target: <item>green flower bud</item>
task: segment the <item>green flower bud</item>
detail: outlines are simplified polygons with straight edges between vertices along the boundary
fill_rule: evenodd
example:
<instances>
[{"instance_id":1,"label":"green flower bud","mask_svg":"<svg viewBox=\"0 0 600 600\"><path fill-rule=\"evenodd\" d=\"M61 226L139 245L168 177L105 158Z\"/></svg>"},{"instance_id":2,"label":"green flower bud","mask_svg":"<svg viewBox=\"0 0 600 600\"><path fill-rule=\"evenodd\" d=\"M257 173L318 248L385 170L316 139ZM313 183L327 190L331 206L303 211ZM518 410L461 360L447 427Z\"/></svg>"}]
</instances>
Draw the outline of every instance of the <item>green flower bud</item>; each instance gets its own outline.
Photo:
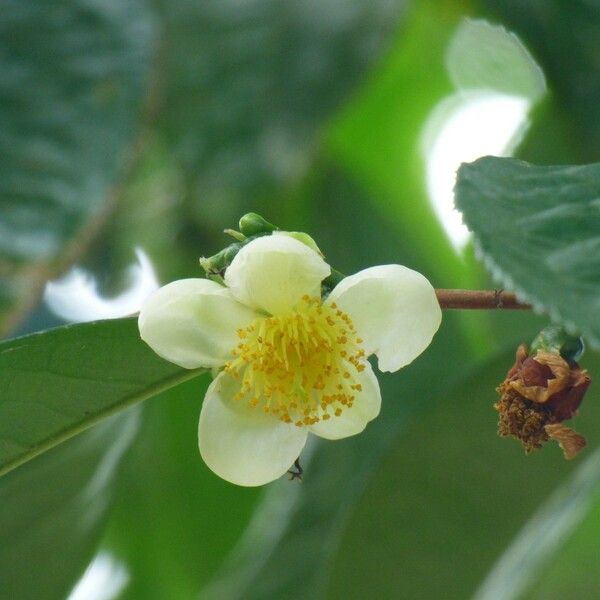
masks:
<instances>
[{"instance_id":1,"label":"green flower bud","mask_svg":"<svg viewBox=\"0 0 600 600\"><path fill-rule=\"evenodd\" d=\"M261 216L256 213L246 213L239 221L239 229L242 234L247 237L251 237L257 235L269 233L277 230L277 227L267 221Z\"/></svg>"}]
</instances>

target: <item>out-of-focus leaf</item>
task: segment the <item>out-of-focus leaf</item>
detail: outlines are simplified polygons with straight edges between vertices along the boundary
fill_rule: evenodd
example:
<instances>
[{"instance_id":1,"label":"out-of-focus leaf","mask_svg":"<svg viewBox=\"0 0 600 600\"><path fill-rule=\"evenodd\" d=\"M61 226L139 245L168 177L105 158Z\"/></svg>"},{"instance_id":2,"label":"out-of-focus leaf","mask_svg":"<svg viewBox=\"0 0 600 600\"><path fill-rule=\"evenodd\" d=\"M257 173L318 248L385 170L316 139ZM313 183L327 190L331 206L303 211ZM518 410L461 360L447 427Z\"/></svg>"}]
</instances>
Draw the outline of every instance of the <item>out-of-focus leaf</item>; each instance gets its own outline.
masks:
<instances>
[{"instance_id":1,"label":"out-of-focus leaf","mask_svg":"<svg viewBox=\"0 0 600 600\"><path fill-rule=\"evenodd\" d=\"M66 326L0 343L0 473L4 473L111 415L135 403L149 398L166 389L204 373L203 369L187 370L162 360L140 340L136 319L129 318Z\"/></svg>"},{"instance_id":2,"label":"out-of-focus leaf","mask_svg":"<svg viewBox=\"0 0 600 600\"><path fill-rule=\"evenodd\" d=\"M427 117L421 140L421 148L424 160L426 182L431 203L454 245L458 250L462 250L471 237L454 205L453 189L457 170L462 162L470 162L484 155L511 156L523 140L530 124L529 115L532 108L545 93L545 82L541 70L517 36L500 26L492 25L486 21L465 19L457 28L447 46L445 62L456 91L440 101Z\"/></svg>"},{"instance_id":3,"label":"out-of-focus leaf","mask_svg":"<svg viewBox=\"0 0 600 600\"><path fill-rule=\"evenodd\" d=\"M598 102L600 95L600 69L597 58L600 52L600 7L598 3L585 0L532 0L525 2L518 0L482 0L482 4L488 7L495 18L500 17L505 25L523 40L539 62L548 80L548 86L553 94L566 122L568 134L581 155L570 160L595 161L600 160L600 106ZM549 139L551 145L555 142Z\"/></svg>"},{"instance_id":4,"label":"out-of-focus leaf","mask_svg":"<svg viewBox=\"0 0 600 600\"><path fill-rule=\"evenodd\" d=\"M229 0L179 0L164 3L163 98L158 110L159 124L191 178L191 193L214 207L263 196L266 191L299 180L309 167L321 125L356 87L369 68L388 45L389 34L394 31L404 10L406 0L344 1L289 0L283 3L276 0L262 0L246 3Z\"/></svg>"},{"instance_id":5,"label":"out-of-focus leaf","mask_svg":"<svg viewBox=\"0 0 600 600\"><path fill-rule=\"evenodd\" d=\"M341 544L328 594L332 598L345 597L410 598L427 600L431 598L458 599L470 598L495 562L529 519L543 504L548 495L576 471L575 484L567 483L566 488L573 492L562 508L579 501L578 495L593 494L599 484L581 478L598 478L598 456L592 455L590 466L580 466L589 455L583 454L576 462L566 462L556 444L550 444L528 457L516 440L499 438L496 434L497 415L491 406L497 397L495 388L513 362L513 356L507 355L475 370L461 384L445 394L434 410L420 415L389 452L358 503ZM597 392L592 387L581 408L575 428L586 435L591 446L597 446L600 438L596 425L600 410ZM539 544L529 546L532 552L544 554L543 539L537 538ZM589 366L593 373L600 362L596 360ZM524 571L533 563L522 563Z\"/></svg>"},{"instance_id":6,"label":"out-of-focus leaf","mask_svg":"<svg viewBox=\"0 0 600 600\"><path fill-rule=\"evenodd\" d=\"M471 20L467 19L459 26L447 50L446 61L449 74L456 88L463 91L487 90L525 98L534 103L542 97L546 90L544 74L528 51L516 35L507 31L503 27L495 26L483 20Z\"/></svg>"},{"instance_id":7,"label":"out-of-focus leaf","mask_svg":"<svg viewBox=\"0 0 600 600\"><path fill-rule=\"evenodd\" d=\"M598 540L600 533L600 499L597 494L598 487L590 495L595 494L592 506L587 506L592 498L581 498L582 512L588 514L575 514L575 518L569 519L571 515L567 509L559 516L565 516L569 521L566 528L561 521L554 525L553 529L564 528L560 533L571 534L565 542L561 537L558 541L564 542L559 551L546 556L536 579L522 596L536 600L561 600L565 598L574 598L594 600L598 595L600 587L600 571L598 561ZM573 532L568 531L568 526L578 525ZM574 485L573 490L578 490ZM556 549L555 543L552 550ZM590 463L589 468L593 468Z\"/></svg>"},{"instance_id":8,"label":"out-of-focus leaf","mask_svg":"<svg viewBox=\"0 0 600 600\"><path fill-rule=\"evenodd\" d=\"M5 600L63 600L89 561L101 534L108 508L112 502L114 478L121 458L131 443L138 427L140 413L131 411L113 418L1 478L0 485L0 599Z\"/></svg>"},{"instance_id":9,"label":"out-of-focus leaf","mask_svg":"<svg viewBox=\"0 0 600 600\"><path fill-rule=\"evenodd\" d=\"M48 2L41 0L8 0L3 3L0 24L0 254L0 331L9 329L34 301L44 280L63 262L74 256L106 212L112 189L121 173L129 153L145 91L154 38L151 15L145 1L135 0L124 3L117 0L87 0Z\"/></svg>"},{"instance_id":10,"label":"out-of-focus leaf","mask_svg":"<svg viewBox=\"0 0 600 600\"><path fill-rule=\"evenodd\" d=\"M596 450L579 467L567 482L556 491L538 510L507 549L483 583L475 596L476 600L512 600L520 597L547 599L596 597L598 589L598 579L593 576L595 569L591 569L588 560L584 570L577 564L582 555L574 553L568 544L560 559L556 560L557 550L573 532L574 528L579 524L579 533L589 540L590 528L594 537L597 533L598 503L600 496L600 450ZM586 519L586 513L593 513L593 520ZM574 577L573 568L578 572ZM529 589L527 596L522 594ZM586 581L591 574L592 580Z\"/></svg>"},{"instance_id":11,"label":"out-of-focus leaf","mask_svg":"<svg viewBox=\"0 0 600 600\"><path fill-rule=\"evenodd\" d=\"M549 313L551 317L582 333L596 346L600 345L600 227L600 165L545 167L538 167L513 159L486 157L459 169L455 192L457 207L462 211L466 225L475 233L478 246L489 269L505 288L513 290L524 300Z\"/></svg>"},{"instance_id":12,"label":"out-of-focus leaf","mask_svg":"<svg viewBox=\"0 0 600 600\"><path fill-rule=\"evenodd\" d=\"M241 488L225 482L207 468L199 455L197 436L199 412L208 381L204 378L175 387L145 404L143 426L126 462L112 515L107 542L109 548L125 565L130 575L130 582L120 600L154 600L194 598L198 591L215 572L240 535L262 490L255 488Z\"/></svg>"}]
</instances>

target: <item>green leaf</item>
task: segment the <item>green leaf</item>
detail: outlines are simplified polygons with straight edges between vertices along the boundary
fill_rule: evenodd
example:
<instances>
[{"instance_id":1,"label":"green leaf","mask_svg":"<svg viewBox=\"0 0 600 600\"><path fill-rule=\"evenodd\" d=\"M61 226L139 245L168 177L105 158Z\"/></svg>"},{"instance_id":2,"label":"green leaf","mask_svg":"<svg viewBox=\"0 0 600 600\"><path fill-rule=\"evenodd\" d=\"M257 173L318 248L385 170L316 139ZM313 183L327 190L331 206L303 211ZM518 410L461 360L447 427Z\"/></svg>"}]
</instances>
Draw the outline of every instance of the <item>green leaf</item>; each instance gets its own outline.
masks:
<instances>
[{"instance_id":1,"label":"green leaf","mask_svg":"<svg viewBox=\"0 0 600 600\"><path fill-rule=\"evenodd\" d=\"M487 157L460 167L455 193L457 207L462 211L466 225L474 232L478 247L488 268L504 287L516 291L520 298L549 313L554 320L564 324L574 332L580 331L594 346L600 346L600 322L598 318L600 306L600 201L597 196L600 185L600 165L538 167L513 159Z\"/></svg>"},{"instance_id":2,"label":"green leaf","mask_svg":"<svg viewBox=\"0 0 600 600\"><path fill-rule=\"evenodd\" d=\"M2 293L0 297L0 330L7 330L29 308L45 279L57 271L61 263L73 259L104 217L116 181L122 174L134 136L146 87L153 48L154 35L152 19L145 2L136 0L126 3L115 0L100 1L48 2L41 0L9 0L3 4L3 17L0 24L0 147L0 270Z\"/></svg>"},{"instance_id":3,"label":"green leaf","mask_svg":"<svg viewBox=\"0 0 600 600\"><path fill-rule=\"evenodd\" d=\"M173 386L203 374L204 370L186 370L161 359L140 340L136 319L130 318L66 326L0 343L0 474L4 473L126 407L151 397Z\"/></svg>"},{"instance_id":4,"label":"green leaf","mask_svg":"<svg viewBox=\"0 0 600 600\"><path fill-rule=\"evenodd\" d=\"M113 418L0 479L0 599L5 600L63 600L91 558L100 537L113 496L115 478L121 458L131 443L139 425L139 412L135 410Z\"/></svg>"}]
</instances>

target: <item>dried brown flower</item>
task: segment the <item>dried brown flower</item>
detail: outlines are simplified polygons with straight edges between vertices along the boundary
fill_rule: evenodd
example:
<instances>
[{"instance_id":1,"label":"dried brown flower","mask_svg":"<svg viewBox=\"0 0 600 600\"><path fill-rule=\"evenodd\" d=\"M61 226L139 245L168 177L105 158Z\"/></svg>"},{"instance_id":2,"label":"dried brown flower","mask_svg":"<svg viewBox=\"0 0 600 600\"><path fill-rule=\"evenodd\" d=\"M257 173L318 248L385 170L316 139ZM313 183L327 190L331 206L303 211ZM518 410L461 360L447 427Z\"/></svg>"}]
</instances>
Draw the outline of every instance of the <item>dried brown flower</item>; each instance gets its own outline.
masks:
<instances>
[{"instance_id":1,"label":"dried brown flower","mask_svg":"<svg viewBox=\"0 0 600 600\"><path fill-rule=\"evenodd\" d=\"M535 355L529 356L527 346L521 345L517 350L515 363L508 373L505 380L497 389L501 396L500 400L494 405L499 414L498 434L503 437L513 436L520 440L527 452L540 448L549 439L557 440L567 459L573 458L586 444L585 438L561 423L575 414L592 380L586 371L581 369L576 362L564 360L560 354L538 350Z\"/></svg>"}]
</instances>

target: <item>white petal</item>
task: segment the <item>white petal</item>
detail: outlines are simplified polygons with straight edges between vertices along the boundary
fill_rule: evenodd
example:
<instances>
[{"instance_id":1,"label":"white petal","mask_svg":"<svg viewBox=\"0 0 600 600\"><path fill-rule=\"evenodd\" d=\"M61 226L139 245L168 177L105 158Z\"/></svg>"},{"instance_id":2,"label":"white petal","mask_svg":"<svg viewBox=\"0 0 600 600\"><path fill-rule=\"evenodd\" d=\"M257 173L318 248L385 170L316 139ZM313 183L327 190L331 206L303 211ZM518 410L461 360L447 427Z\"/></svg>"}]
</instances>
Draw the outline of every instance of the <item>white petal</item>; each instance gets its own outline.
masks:
<instances>
[{"instance_id":1,"label":"white petal","mask_svg":"<svg viewBox=\"0 0 600 600\"><path fill-rule=\"evenodd\" d=\"M240 250L225 273L225 282L235 297L243 303L272 314L279 314L287 312L293 308L303 295L320 296L320 282L330 274L330 268L317 252L294 238L284 235L272 235L255 239Z\"/></svg>"},{"instance_id":2,"label":"white petal","mask_svg":"<svg viewBox=\"0 0 600 600\"><path fill-rule=\"evenodd\" d=\"M395 371L410 363L426 349L441 324L441 310L434 289L426 278L419 273L401 265L384 265L366 269L344 279L334 288L328 299L329 303L334 302L350 316L360 337L364 340L365 351L369 354L375 353L378 358L378 366L381 371Z\"/></svg>"},{"instance_id":3,"label":"white petal","mask_svg":"<svg viewBox=\"0 0 600 600\"><path fill-rule=\"evenodd\" d=\"M159 289L146 300L141 309L138 322L141 338L160 356L185 368L210 367L222 366L230 356L232 350L239 341L236 330L245 327L257 316L252 310L236 301L227 289L215 282L203 279L183 279L171 283Z\"/></svg>"},{"instance_id":4,"label":"white petal","mask_svg":"<svg viewBox=\"0 0 600 600\"><path fill-rule=\"evenodd\" d=\"M304 447L307 435L307 429L284 423L273 416L265 414L260 407L252 408L243 400L234 400L233 396L239 389L239 382L226 373L222 373L212 382L207 391L201 411L199 425L199 446L202 457L209 468L222 478L234 484L245 486L259 486L279 478L289 469Z\"/></svg>"},{"instance_id":5,"label":"white petal","mask_svg":"<svg viewBox=\"0 0 600 600\"><path fill-rule=\"evenodd\" d=\"M333 416L328 420L319 422L309 427L311 432L321 437L332 440L339 439L358 434L364 430L368 422L379 415L381 403L381 395L378 381L370 365L366 363L364 372L353 376L357 383L362 384L362 390L356 393L352 408L345 408L339 417Z\"/></svg>"}]
</instances>

